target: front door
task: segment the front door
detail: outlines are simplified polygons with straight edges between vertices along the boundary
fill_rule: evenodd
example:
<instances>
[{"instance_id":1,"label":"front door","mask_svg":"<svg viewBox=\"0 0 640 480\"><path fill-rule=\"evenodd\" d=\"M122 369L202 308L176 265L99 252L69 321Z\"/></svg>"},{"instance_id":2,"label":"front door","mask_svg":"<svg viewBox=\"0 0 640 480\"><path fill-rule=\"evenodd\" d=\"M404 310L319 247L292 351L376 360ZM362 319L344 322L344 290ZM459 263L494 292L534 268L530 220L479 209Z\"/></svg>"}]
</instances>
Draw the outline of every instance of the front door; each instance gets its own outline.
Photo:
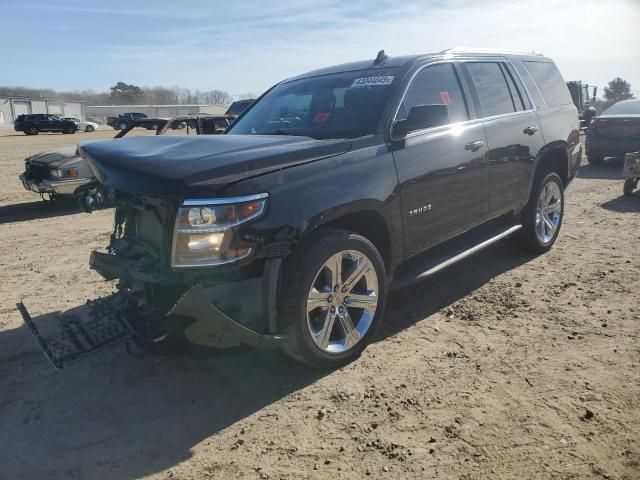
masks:
<instances>
[{"instance_id":1,"label":"front door","mask_svg":"<svg viewBox=\"0 0 640 480\"><path fill-rule=\"evenodd\" d=\"M49 115L46 116L47 122L47 129L50 131L62 131L62 122L56 117Z\"/></svg>"},{"instance_id":2,"label":"front door","mask_svg":"<svg viewBox=\"0 0 640 480\"><path fill-rule=\"evenodd\" d=\"M483 222L487 217L489 180L487 165L484 156L486 152L484 127L481 122L469 122L470 110L456 69L449 62L426 66L415 75L400 106L396 120L405 119L412 107L420 105L447 105L449 113L449 123L409 133L404 138L393 140L394 159L399 179L405 237L405 255L410 256L467 230Z\"/></svg>"}]
</instances>

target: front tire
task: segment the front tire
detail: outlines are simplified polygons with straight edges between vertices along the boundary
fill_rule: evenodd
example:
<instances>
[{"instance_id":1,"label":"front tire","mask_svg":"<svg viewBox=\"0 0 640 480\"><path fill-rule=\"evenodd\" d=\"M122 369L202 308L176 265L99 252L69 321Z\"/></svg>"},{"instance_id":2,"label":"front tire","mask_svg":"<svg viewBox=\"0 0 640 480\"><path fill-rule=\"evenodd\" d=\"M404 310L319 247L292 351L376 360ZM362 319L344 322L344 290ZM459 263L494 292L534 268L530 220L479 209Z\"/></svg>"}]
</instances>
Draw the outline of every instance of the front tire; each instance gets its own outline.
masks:
<instances>
[{"instance_id":1,"label":"front tire","mask_svg":"<svg viewBox=\"0 0 640 480\"><path fill-rule=\"evenodd\" d=\"M536 177L529 201L522 212L522 222L523 228L519 230L514 238L519 246L525 250L539 255L549 250L555 242L558 236L562 223L564 211L564 185L556 172L539 172Z\"/></svg>"},{"instance_id":2,"label":"front tire","mask_svg":"<svg viewBox=\"0 0 640 480\"><path fill-rule=\"evenodd\" d=\"M93 126L89 125L87 125L85 129L85 132L90 133L94 131L95 130Z\"/></svg>"},{"instance_id":3,"label":"front tire","mask_svg":"<svg viewBox=\"0 0 640 480\"><path fill-rule=\"evenodd\" d=\"M289 336L283 350L292 357L316 368L336 368L357 358L369 343L382 319L386 298L387 284L384 264L379 252L369 240L357 234L342 230L327 229L319 232L310 240L298 248L286 262L282 294L280 300L283 328Z\"/></svg>"},{"instance_id":4,"label":"front tire","mask_svg":"<svg viewBox=\"0 0 640 480\"><path fill-rule=\"evenodd\" d=\"M632 178L627 178L624 183L623 190L624 195L628 196L632 195L635 188L637 187L638 182L639 181Z\"/></svg>"}]
</instances>

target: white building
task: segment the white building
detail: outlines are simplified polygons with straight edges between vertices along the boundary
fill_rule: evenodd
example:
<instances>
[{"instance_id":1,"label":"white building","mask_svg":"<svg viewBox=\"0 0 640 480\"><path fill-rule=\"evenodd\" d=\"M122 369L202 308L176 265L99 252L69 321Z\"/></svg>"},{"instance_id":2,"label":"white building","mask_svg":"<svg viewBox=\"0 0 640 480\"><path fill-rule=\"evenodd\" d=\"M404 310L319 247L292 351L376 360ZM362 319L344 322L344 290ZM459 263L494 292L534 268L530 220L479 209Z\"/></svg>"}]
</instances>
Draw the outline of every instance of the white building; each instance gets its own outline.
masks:
<instances>
[{"instance_id":1,"label":"white building","mask_svg":"<svg viewBox=\"0 0 640 480\"><path fill-rule=\"evenodd\" d=\"M18 115L25 114L47 113L65 117L74 117L83 120L85 117L85 109L84 102L80 101L52 100L31 98L29 97L0 97L0 126L12 125L15 119Z\"/></svg>"}]
</instances>

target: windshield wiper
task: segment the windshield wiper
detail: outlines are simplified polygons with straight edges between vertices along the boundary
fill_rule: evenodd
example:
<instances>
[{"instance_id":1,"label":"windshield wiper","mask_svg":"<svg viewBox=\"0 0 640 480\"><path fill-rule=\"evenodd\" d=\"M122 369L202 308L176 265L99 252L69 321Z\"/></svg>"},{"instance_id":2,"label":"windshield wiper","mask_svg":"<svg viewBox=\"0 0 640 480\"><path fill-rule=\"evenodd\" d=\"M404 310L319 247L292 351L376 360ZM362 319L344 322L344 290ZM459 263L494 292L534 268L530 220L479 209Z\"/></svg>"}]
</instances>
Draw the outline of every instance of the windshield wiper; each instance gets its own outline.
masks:
<instances>
[{"instance_id":1,"label":"windshield wiper","mask_svg":"<svg viewBox=\"0 0 640 480\"><path fill-rule=\"evenodd\" d=\"M299 133L295 133L293 132L280 129L281 130L276 130L264 132L261 132L258 134L263 135L278 135L299 136L309 136Z\"/></svg>"},{"instance_id":2,"label":"windshield wiper","mask_svg":"<svg viewBox=\"0 0 640 480\"><path fill-rule=\"evenodd\" d=\"M296 136L302 136L312 138L317 140L328 139L329 137L319 135L315 135L310 133L297 133L284 130L273 130L275 131L260 132L259 135L273 135Z\"/></svg>"}]
</instances>

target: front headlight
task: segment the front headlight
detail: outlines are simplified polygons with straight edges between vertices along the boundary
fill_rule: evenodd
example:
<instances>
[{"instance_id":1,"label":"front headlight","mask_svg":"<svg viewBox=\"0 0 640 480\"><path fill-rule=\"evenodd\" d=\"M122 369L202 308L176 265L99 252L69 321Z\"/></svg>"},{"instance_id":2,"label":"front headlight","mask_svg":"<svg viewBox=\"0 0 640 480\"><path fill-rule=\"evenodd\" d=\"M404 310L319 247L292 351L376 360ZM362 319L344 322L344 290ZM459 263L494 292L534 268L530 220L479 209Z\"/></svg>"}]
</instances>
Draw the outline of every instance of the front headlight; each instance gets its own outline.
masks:
<instances>
[{"instance_id":1,"label":"front headlight","mask_svg":"<svg viewBox=\"0 0 640 480\"><path fill-rule=\"evenodd\" d=\"M241 224L259 217L265 213L268 194L264 193L250 196L223 199L185 200L178 210L173 238L172 259L172 268L183 268L211 266L232 262L248 256L251 252L251 248L229 248L234 234L233 228Z\"/></svg>"}]
</instances>

